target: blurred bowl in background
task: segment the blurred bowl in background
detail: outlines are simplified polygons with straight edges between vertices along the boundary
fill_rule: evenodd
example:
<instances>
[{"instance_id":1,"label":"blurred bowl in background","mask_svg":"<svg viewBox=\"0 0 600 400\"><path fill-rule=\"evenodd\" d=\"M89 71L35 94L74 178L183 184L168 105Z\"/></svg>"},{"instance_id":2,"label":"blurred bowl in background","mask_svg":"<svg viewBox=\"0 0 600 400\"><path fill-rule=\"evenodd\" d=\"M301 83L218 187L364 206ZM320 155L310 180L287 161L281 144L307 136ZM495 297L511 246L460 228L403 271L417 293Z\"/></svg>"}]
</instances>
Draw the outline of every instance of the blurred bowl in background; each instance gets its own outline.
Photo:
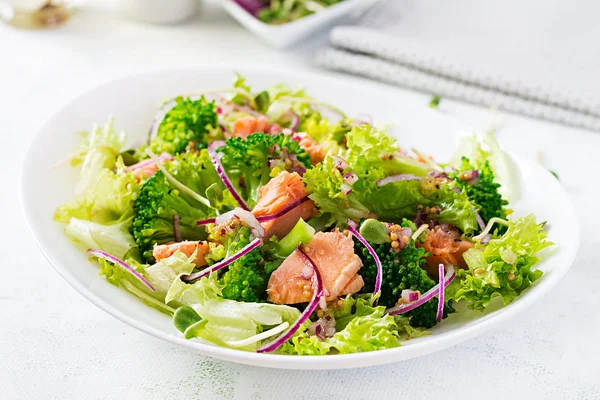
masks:
<instances>
[{"instance_id":1,"label":"blurred bowl in background","mask_svg":"<svg viewBox=\"0 0 600 400\"><path fill-rule=\"evenodd\" d=\"M306 16L291 22L279 25L271 25L265 23L247 11L234 0L222 0L222 4L228 13L247 29L267 43L275 47L282 48L288 48L310 35L324 29L333 27L335 24L345 20L356 18L366 11L369 8L380 0L345 0L330 6L314 14Z\"/></svg>"},{"instance_id":2,"label":"blurred bowl in background","mask_svg":"<svg viewBox=\"0 0 600 400\"><path fill-rule=\"evenodd\" d=\"M121 9L124 15L131 19L141 22L156 24L166 24L178 22L187 19L196 13L199 0L120 0Z\"/></svg>"}]
</instances>

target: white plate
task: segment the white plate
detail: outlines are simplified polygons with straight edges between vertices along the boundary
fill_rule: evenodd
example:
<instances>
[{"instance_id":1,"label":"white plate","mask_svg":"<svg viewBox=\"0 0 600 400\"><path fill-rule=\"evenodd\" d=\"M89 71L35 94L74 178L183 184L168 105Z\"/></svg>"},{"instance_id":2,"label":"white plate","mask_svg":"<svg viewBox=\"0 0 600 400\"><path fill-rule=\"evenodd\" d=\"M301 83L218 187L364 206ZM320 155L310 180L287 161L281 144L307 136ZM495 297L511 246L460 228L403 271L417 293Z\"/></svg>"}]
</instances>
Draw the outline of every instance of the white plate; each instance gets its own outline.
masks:
<instances>
[{"instance_id":1,"label":"white plate","mask_svg":"<svg viewBox=\"0 0 600 400\"><path fill-rule=\"evenodd\" d=\"M22 201L28 223L40 247L55 269L77 290L96 305L117 318L145 332L208 356L241 363L268 367L302 369L327 369L348 368L381 364L416 357L446 348L476 336L501 324L549 291L566 273L576 254L579 241L579 229L573 207L563 187L549 172L533 162L518 161L522 182L522 199L514 205L518 215L535 211L539 221L548 221L550 239L560 244L554 254L538 266L545 272L542 278L510 305L481 314L467 311L454 314L433 329L433 335L408 341L399 348L369 353L308 357L248 353L183 339L168 317L145 305L132 295L108 283L99 275L97 266L89 262L84 252L74 246L63 233L63 227L52 220L55 207L72 198L78 172L66 165L57 169L50 167L78 146L77 132L106 121L110 114L114 115L116 127L130 133L131 144L145 141L149 126L158 107L167 98L183 93L228 86L232 82L233 70L225 67L212 67L158 71L124 78L98 87L72 101L47 122L34 141L25 160L22 173ZM306 86L312 95L346 109L349 115L371 114L376 122L396 124L392 132L399 137L401 144L415 145L443 159L448 157L453 150L455 133L463 127L457 121L421 105L406 104L405 98L398 90L362 80L330 74L322 75L248 68L235 69L244 74L256 90L280 82Z\"/></svg>"},{"instance_id":2,"label":"white plate","mask_svg":"<svg viewBox=\"0 0 600 400\"><path fill-rule=\"evenodd\" d=\"M222 3L227 12L247 29L267 43L279 48L286 48L298 42L309 35L317 33L325 28L331 27L336 23L348 19L355 18L379 0L346 0L328 7L322 11L282 25L270 25L263 22L248 12L233 0L222 0Z\"/></svg>"}]
</instances>

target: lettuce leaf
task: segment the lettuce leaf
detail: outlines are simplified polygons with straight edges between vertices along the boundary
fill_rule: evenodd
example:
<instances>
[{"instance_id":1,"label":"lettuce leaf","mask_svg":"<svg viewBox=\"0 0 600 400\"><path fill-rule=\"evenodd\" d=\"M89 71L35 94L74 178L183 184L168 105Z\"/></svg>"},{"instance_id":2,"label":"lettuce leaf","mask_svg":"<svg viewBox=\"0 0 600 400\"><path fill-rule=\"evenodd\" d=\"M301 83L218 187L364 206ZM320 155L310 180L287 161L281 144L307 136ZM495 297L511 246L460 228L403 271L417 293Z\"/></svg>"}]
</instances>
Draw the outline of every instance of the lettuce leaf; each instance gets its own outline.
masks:
<instances>
[{"instance_id":1,"label":"lettuce leaf","mask_svg":"<svg viewBox=\"0 0 600 400\"><path fill-rule=\"evenodd\" d=\"M126 219L133 214L133 200L138 196L141 186L133 174L122 171L123 164L119 163L119 167L116 173L107 168L103 168L95 175L94 184L75 196L73 200L58 207L55 212L54 218L61 223L68 223L74 218L107 225L113 223L117 223Z\"/></svg>"},{"instance_id":2,"label":"lettuce leaf","mask_svg":"<svg viewBox=\"0 0 600 400\"><path fill-rule=\"evenodd\" d=\"M127 135L123 132L118 132L114 127L114 121L112 117L103 127L95 126L90 133L86 132L82 132L85 138L84 142L80 146L73 154L71 158L71 163L73 166L81 164L80 179L76 188L76 193L81 194L85 192L95 185L96 181L96 177L104 168L112 169L115 165L120 152L126 141Z\"/></svg>"},{"instance_id":3,"label":"lettuce leaf","mask_svg":"<svg viewBox=\"0 0 600 400\"><path fill-rule=\"evenodd\" d=\"M315 201L321 213L331 213L335 220L341 223L345 223L348 218L358 220L369 217L373 214L364 201L370 192L376 190L376 186L375 182L385 176L382 170L374 169L370 172L360 171L355 171L360 178L353 186L353 191L348 195L344 194L341 186L344 182L342 175L338 170L334 168L335 161L331 156L327 156L323 162L315 167L306 171L303 177L305 183L311 199Z\"/></svg>"},{"instance_id":4,"label":"lettuce leaf","mask_svg":"<svg viewBox=\"0 0 600 400\"><path fill-rule=\"evenodd\" d=\"M464 255L469 270L458 270L457 278L448 289L450 293L455 292L453 296L456 301L466 300L470 309L483 311L490 303L494 297L501 297L505 305L511 302L523 291L542 275L542 271L533 269L539 259L536 254L540 251L554 244L547 240L547 233L543 230L542 225L537 223L534 214L510 221L506 233L500 237L492 239L487 245L480 245L467 251Z\"/></svg>"},{"instance_id":5,"label":"lettuce leaf","mask_svg":"<svg viewBox=\"0 0 600 400\"><path fill-rule=\"evenodd\" d=\"M343 354L372 351L396 347L400 346L397 326L393 316L386 315L384 306L372 307L372 299L346 297L343 312L338 314L339 319L336 319L336 329L342 328L333 337L322 340L308 332L309 321L287 342L279 349L279 353L302 355L324 355L334 351Z\"/></svg>"},{"instance_id":6,"label":"lettuce leaf","mask_svg":"<svg viewBox=\"0 0 600 400\"><path fill-rule=\"evenodd\" d=\"M481 140L475 135L461 137L458 144L457 149L452 158L450 165L457 169L461 169L462 163L462 157L466 157L475 168L480 169L484 168L486 161L488 161L496 181L500 185L498 192L510 203L517 201L520 195L519 184L519 179L517 169L507 153L503 151L492 134L488 132Z\"/></svg>"},{"instance_id":7,"label":"lettuce leaf","mask_svg":"<svg viewBox=\"0 0 600 400\"><path fill-rule=\"evenodd\" d=\"M420 181L401 181L378 187L376 182L386 176L384 169L371 166L366 160L356 155L354 163L350 163L350 170L357 174L359 180L353 185L350 194L345 194L342 189L344 183L343 174L334 167L335 161L333 157L327 156L323 163L304 173L304 181L310 194L309 197L315 201L321 213L330 213L337 222L344 224L348 219L359 220L365 218L375 218L389 222L401 222L403 218L414 219L419 206L427 207L440 206L443 211L435 217L441 222L448 223L458 227L465 233L471 233L478 229L474 207L465 192L456 193L453 188L454 183L446 182L436 185L433 178L427 177Z\"/></svg>"},{"instance_id":8,"label":"lettuce leaf","mask_svg":"<svg viewBox=\"0 0 600 400\"><path fill-rule=\"evenodd\" d=\"M93 222L75 218L71 218L65 230L68 237L86 247L86 249L99 249L122 259L131 248L136 246L134 239L129 230L132 220L132 216L119 222L107 224L100 224Z\"/></svg>"},{"instance_id":9,"label":"lettuce leaf","mask_svg":"<svg viewBox=\"0 0 600 400\"><path fill-rule=\"evenodd\" d=\"M111 283L115 285L123 288L131 292L150 306L156 308L162 312L173 313L177 307L181 304L172 301L166 297L173 286L181 282L180 277L191 273L196 265L192 262L196 257L195 253L189 258L183 253L177 250L173 255L150 266L147 266L138 262L132 258L126 258L124 261L134 268L148 280L153 285L156 290L152 291L131 274L127 271L118 265L113 264L105 260L99 260L101 267L100 273Z\"/></svg>"},{"instance_id":10,"label":"lettuce leaf","mask_svg":"<svg viewBox=\"0 0 600 400\"><path fill-rule=\"evenodd\" d=\"M299 126L298 131L307 133L315 142L319 144L326 154L330 152L332 153L338 153L341 149L340 144L342 140L351 129L347 123L343 120L336 123L331 122L328 118L322 118L320 115L316 114L304 119Z\"/></svg>"},{"instance_id":11,"label":"lettuce leaf","mask_svg":"<svg viewBox=\"0 0 600 400\"><path fill-rule=\"evenodd\" d=\"M189 327L185 332L185 338L199 337L222 346L229 347L227 342L243 340L253 336L271 327L279 325L284 322L291 324L299 318L301 312L293 307L264 303L240 302L221 298L223 286L219 281L217 274L212 274L188 285L180 280L175 281L168 294L167 299L193 308L201 318L201 321ZM255 351L259 343L254 343L240 348L249 351Z\"/></svg>"},{"instance_id":12,"label":"lettuce leaf","mask_svg":"<svg viewBox=\"0 0 600 400\"><path fill-rule=\"evenodd\" d=\"M425 176L428 171L428 166L417 161L403 154L397 141L382 130L369 125L354 126L351 131L346 135L346 141L347 151L340 154L345 160L356 168L366 169L371 168L380 168L385 172L386 176L400 174L413 174L419 176Z\"/></svg>"},{"instance_id":13,"label":"lettuce leaf","mask_svg":"<svg viewBox=\"0 0 600 400\"><path fill-rule=\"evenodd\" d=\"M398 331L401 332L403 331L406 337L402 339L407 340L424 336L428 336L432 334L431 332L422 328L418 328L414 327L410 324L412 317L408 317L404 315L397 315L394 317L398 327Z\"/></svg>"}]
</instances>

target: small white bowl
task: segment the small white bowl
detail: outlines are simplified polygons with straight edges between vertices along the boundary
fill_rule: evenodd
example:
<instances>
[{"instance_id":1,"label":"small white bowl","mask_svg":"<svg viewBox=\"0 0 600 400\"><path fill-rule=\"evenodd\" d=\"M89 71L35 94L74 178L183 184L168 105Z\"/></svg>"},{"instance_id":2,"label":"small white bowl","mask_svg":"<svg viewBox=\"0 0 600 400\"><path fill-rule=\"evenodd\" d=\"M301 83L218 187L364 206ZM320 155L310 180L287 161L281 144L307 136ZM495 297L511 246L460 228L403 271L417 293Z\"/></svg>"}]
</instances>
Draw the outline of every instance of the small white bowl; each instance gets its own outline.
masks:
<instances>
[{"instance_id":1,"label":"small white bowl","mask_svg":"<svg viewBox=\"0 0 600 400\"><path fill-rule=\"evenodd\" d=\"M131 19L141 22L156 24L166 24L175 23L187 19L197 12L198 0L120 0L121 9L124 14Z\"/></svg>"},{"instance_id":2,"label":"small white bowl","mask_svg":"<svg viewBox=\"0 0 600 400\"><path fill-rule=\"evenodd\" d=\"M304 38L325 28L331 27L342 20L350 18L356 18L379 0L346 0L328 7L324 10L288 23L280 25L270 25L263 22L253 15L248 12L233 0L221 0L227 12L246 28L264 41L278 48L287 48Z\"/></svg>"}]
</instances>

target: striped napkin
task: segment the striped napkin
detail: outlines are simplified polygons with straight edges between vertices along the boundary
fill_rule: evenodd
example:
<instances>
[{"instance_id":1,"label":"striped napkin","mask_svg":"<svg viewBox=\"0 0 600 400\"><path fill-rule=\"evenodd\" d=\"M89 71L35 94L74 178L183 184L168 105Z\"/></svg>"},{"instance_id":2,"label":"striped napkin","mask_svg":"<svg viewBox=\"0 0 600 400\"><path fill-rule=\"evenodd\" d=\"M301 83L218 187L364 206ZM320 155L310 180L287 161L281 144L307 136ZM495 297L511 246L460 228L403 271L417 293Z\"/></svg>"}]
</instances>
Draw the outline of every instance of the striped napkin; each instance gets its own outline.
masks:
<instances>
[{"instance_id":1,"label":"striped napkin","mask_svg":"<svg viewBox=\"0 0 600 400\"><path fill-rule=\"evenodd\" d=\"M507 111L596 131L600 131L600 27L596 19L600 12L600 3L593 0L566 2L562 0L505 0L501 1L457 0L450 1L428 0L388 0L381 2L364 16L356 26L339 26L330 33L330 47L316 54L316 63L323 67L367 77L428 93L501 109Z\"/></svg>"}]
</instances>

